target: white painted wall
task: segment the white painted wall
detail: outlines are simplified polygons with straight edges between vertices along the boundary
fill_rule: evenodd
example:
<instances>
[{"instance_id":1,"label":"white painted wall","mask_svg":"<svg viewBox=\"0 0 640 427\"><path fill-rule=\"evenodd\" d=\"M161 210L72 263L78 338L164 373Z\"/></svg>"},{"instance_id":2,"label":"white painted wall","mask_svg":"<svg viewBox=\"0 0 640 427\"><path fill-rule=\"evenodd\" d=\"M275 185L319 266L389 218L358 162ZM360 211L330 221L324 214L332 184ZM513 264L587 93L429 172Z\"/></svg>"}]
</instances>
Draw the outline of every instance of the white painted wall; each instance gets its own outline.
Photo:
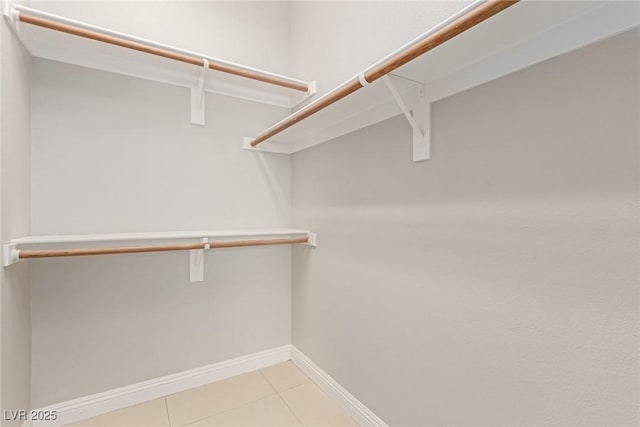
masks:
<instances>
[{"instance_id":1,"label":"white painted wall","mask_svg":"<svg viewBox=\"0 0 640 427\"><path fill-rule=\"evenodd\" d=\"M30 2L31 6L52 13L167 44L278 73L289 74L289 4L285 1L129 1L78 1L36 0Z\"/></svg>"},{"instance_id":2,"label":"white painted wall","mask_svg":"<svg viewBox=\"0 0 640 427\"><path fill-rule=\"evenodd\" d=\"M409 129L400 117L294 156L295 225L318 230L321 245L312 253L294 252L294 344L391 424L637 424L637 240L638 96L628 88L637 86L637 34L632 42L617 39L547 63L440 102L434 108L434 161L411 164ZM290 224L291 202L290 159L238 150L240 139L264 129L283 115L278 109L208 94L206 128L188 125L188 93L182 89L45 61L33 62L32 228L33 234L284 226ZM291 331L290 250L284 247L235 249L207 255L206 283L189 284L186 254L149 254L41 261L32 263L33 368L32 403L37 407L288 343ZM333 2L256 3L234 2L33 2L43 9L303 79L317 79L321 93L331 88L464 6L447 2Z\"/></svg>"},{"instance_id":3,"label":"white painted wall","mask_svg":"<svg viewBox=\"0 0 640 427\"><path fill-rule=\"evenodd\" d=\"M206 127L189 125L189 92L185 89L43 60L34 60L32 88L32 230L36 234L286 227L291 223L290 160L287 156L260 155L241 149L242 137L259 132L284 114L281 109L207 93ZM204 283L189 284L187 252L51 260L32 263L33 368L32 399L35 408L290 343L290 247L265 247L213 251L207 255ZM210 2L129 4L115 3L46 4L49 10L207 53L280 72L287 72L288 16L285 5Z\"/></svg>"},{"instance_id":4,"label":"white painted wall","mask_svg":"<svg viewBox=\"0 0 640 427\"><path fill-rule=\"evenodd\" d=\"M355 75L404 44L456 13L472 2L467 1L291 1L291 74L305 80L317 80L318 95L326 92Z\"/></svg>"},{"instance_id":5,"label":"white painted wall","mask_svg":"<svg viewBox=\"0 0 640 427\"><path fill-rule=\"evenodd\" d=\"M12 238L30 234L30 201L29 197L30 179L30 58L5 22L0 20L0 118L0 240L4 243ZM0 274L0 409L4 418L4 410L25 410L30 408L30 374L31 330L29 276L28 266L23 263L2 270ZM0 420L1 425L21 425L20 421Z\"/></svg>"},{"instance_id":6,"label":"white painted wall","mask_svg":"<svg viewBox=\"0 0 640 427\"><path fill-rule=\"evenodd\" d=\"M638 425L639 389L638 223L640 112L640 36L637 30L546 62L436 103L432 119L433 161L411 163L410 128L402 116L293 155L294 225L317 231L319 246L311 253L293 250L293 343L390 425ZM330 52L337 46L328 44L321 48Z\"/></svg>"}]
</instances>

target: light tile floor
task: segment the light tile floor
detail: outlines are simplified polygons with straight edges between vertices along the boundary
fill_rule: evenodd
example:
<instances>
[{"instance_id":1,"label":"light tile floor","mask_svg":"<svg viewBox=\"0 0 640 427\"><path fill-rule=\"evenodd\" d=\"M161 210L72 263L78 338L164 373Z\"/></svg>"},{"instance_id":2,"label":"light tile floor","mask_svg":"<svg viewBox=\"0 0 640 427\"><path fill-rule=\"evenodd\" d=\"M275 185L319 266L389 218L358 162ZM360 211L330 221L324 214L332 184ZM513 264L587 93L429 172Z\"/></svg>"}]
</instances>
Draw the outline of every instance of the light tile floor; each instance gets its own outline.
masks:
<instances>
[{"instance_id":1,"label":"light tile floor","mask_svg":"<svg viewBox=\"0 0 640 427\"><path fill-rule=\"evenodd\" d=\"M115 411L69 425L75 427L108 427L142 426L165 427L250 426L358 426L355 422L328 396L290 361L257 371L251 372Z\"/></svg>"}]
</instances>

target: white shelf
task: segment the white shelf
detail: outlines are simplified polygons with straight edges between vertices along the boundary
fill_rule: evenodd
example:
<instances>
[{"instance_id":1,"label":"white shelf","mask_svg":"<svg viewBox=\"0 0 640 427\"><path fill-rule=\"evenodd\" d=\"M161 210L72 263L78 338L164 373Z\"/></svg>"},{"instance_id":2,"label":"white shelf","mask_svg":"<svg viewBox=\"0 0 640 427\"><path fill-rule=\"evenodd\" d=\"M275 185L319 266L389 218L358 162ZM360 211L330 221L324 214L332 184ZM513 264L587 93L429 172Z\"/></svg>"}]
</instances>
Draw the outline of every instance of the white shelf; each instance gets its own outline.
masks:
<instances>
[{"instance_id":1,"label":"white shelf","mask_svg":"<svg viewBox=\"0 0 640 427\"><path fill-rule=\"evenodd\" d=\"M432 51L403 66L397 74L424 81L426 97L432 102L455 94L533 65L594 43L631 29L640 25L640 2L634 1L524 1L516 4Z\"/></svg>"},{"instance_id":2,"label":"white shelf","mask_svg":"<svg viewBox=\"0 0 640 427\"><path fill-rule=\"evenodd\" d=\"M400 110L383 81L380 79L315 114L278 134L274 139L265 142L253 148L249 146L249 139L245 140L245 148L258 151L272 152L290 154L324 142L395 116L401 114ZM418 82L391 75L391 79L408 107L412 110L421 99L424 85Z\"/></svg>"},{"instance_id":3,"label":"white shelf","mask_svg":"<svg viewBox=\"0 0 640 427\"><path fill-rule=\"evenodd\" d=\"M229 239L236 239L230 243L245 246L272 244L301 244L312 247L316 247L316 235L307 230L293 229L245 229L241 230L217 230L128 233L68 235L30 236L11 240L8 244L3 245L3 266L8 267L20 261L22 251L34 253L40 251L50 251L45 257L100 255L123 253L189 250L189 277L191 282L200 282L204 280L205 251L210 249L209 245L215 247L216 242L222 241L224 246ZM128 242L124 247L112 248L113 242ZM151 247L143 243L151 241L155 242ZM50 248L55 244L55 250Z\"/></svg>"},{"instance_id":4,"label":"white shelf","mask_svg":"<svg viewBox=\"0 0 640 427\"><path fill-rule=\"evenodd\" d=\"M421 114L429 114L431 103L543 61L631 29L640 25L640 1L591 1L583 2L561 1L521 1L396 70L392 80L401 93L408 108L422 107ZM255 147L249 147L252 135L245 138L244 147L259 152L294 153L384 120L403 114L380 79L292 126ZM430 118L418 117L425 128L424 132L428 139ZM308 105L321 103L326 94ZM419 96L423 87L424 97ZM410 79L419 83L410 84Z\"/></svg>"},{"instance_id":5,"label":"white shelf","mask_svg":"<svg viewBox=\"0 0 640 427\"><path fill-rule=\"evenodd\" d=\"M293 82L307 84L307 82L242 65L220 60L211 56L186 50L78 21L9 2L8 0L4 13L9 23L32 56L140 78L188 88L198 87L199 79L202 68L189 64L53 30L20 22L15 18L15 12L21 11L57 22L136 42L177 52L183 52L195 57L230 64L261 73L284 78ZM277 106L289 109L309 96L314 95L312 90L308 95L293 89L206 69L204 91Z\"/></svg>"},{"instance_id":6,"label":"white shelf","mask_svg":"<svg viewBox=\"0 0 640 427\"><path fill-rule=\"evenodd\" d=\"M155 241L198 240L202 238L216 239L272 237L276 238L309 235L309 230L293 229L243 229L241 230L213 230L191 231L163 232L124 233L96 234L58 235L34 236L24 237L10 240L10 244L16 245L17 250L52 244L97 244L105 242L136 242Z\"/></svg>"}]
</instances>

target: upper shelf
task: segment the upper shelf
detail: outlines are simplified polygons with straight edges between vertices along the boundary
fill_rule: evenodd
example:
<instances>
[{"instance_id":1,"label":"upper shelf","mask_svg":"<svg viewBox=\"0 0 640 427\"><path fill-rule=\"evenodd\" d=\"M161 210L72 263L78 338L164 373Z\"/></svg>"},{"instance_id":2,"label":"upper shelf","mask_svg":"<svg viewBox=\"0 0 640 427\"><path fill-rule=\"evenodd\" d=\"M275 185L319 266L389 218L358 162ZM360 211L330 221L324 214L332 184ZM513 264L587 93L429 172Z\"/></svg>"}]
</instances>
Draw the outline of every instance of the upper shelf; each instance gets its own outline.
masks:
<instances>
[{"instance_id":1,"label":"upper shelf","mask_svg":"<svg viewBox=\"0 0 640 427\"><path fill-rule=\"evenodd\" d=\"M315 84L286 76L223 60L207 55L164 44L16 4L6 1L4 15L32 56L38 57L190 88L201 86L202 90L282 107L290 108L315 93Z\"/></svg>"},{"instance_id":2,"label":"upper shelf","mask_svg":"<svg viewBox=\"0 0 640 427\"><path fill-rule=\"evenodd\" d=\"M300 121L294 126L290 127L271 140L255 147L251 147L252 138L245 138L244 143L245 148L277 153L290 154L345 134L395 116L401 113L382 80L378 80L367 86L365 90L357 91L328 108L320 110L309 119ZM423 97L423 83L393 75L389 75L391 79L406 105L412 110ZM316 101L321 101L327 97L323 96ZM312 107L316 103L311 103L307 107Z\"/></svg>"},{"instance_id":3,"label":"upper shelf","mask_svg":"<svg viewBox=\"0 0 640 427\"><path fill-rule=\"evenodd\" d=\"M400 52L413 49L428 37L436 38L457 26L460 21L495 2L481 0L475 2L460 13L419 37L324 95L252 138L245 138L244 147L251 150L282 153L294 153L405 112L414 128L414 160L428 160L429 138L429 107L430 103L562 54L612 36L640 25L640 3L621 1L588 1L582 2L560 1L522 1L504 9L482 22L444 42L437 40L437 47L394 70L391 79L402 99L397 103L383 83L377 80L368 85L358 78L372 73L392 57ZM426 155L416 157L416 148L419 143L415 130L425 139ZM333 102L346 88L350 90L345 97ZM414 110L412 119L407 110Z\"/></svg>"}]
</instances>

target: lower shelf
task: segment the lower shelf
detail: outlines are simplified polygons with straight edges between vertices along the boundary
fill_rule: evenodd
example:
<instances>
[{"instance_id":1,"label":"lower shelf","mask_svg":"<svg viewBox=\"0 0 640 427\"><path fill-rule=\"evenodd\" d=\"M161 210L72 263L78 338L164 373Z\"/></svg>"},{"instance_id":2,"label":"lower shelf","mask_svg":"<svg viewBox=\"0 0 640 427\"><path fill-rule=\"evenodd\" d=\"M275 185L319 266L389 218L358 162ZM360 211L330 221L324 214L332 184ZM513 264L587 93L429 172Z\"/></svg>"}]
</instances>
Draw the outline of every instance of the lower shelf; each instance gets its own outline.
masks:
<instances>
[{"instance_id":1,"label":"lower shelf","mask_svg":"<svg viewBox=\"0 0 640 427\"><path fill-rule=\"evenodd\" d=\"M15 239L3 246L3 265L7 267L22 260L43 258L99 255L190 250L190 281L195 282L204 280L204 250L237 247L277 245L290 244L303 244L312 247L316 247L316 235L306 230L290 229L261 229L256 230L191 231L183 232L128 233L112 234L78 235L33 236ZM129 242L129 245L105 247L105 242ZM63 248L51 248L52 244L63 245ZM152 241L155 243L142 245L139 243Z\"/></svg>"}]
</instances>

